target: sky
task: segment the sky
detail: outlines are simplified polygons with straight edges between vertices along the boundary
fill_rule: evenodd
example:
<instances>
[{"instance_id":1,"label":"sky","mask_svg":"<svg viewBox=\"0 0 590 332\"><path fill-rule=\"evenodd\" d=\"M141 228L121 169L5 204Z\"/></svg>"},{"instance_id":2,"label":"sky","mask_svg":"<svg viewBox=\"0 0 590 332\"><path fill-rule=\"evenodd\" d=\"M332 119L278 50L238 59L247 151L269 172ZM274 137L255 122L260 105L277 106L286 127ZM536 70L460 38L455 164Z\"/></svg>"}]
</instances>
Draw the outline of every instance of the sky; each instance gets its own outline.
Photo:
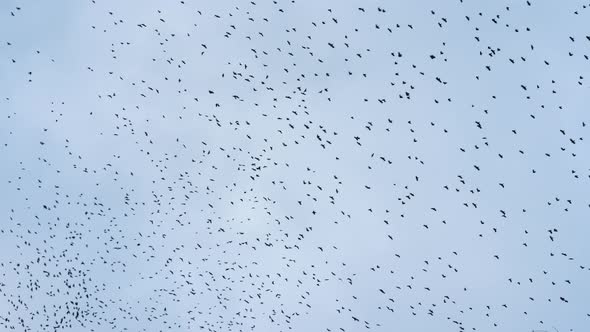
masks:
<instances>
[{"instance_id":1,"label":"sky","mask_svg":"<svg viewBox=\"0 0 590 332\"><path fill-rule=\"evenodd\" d=\"M0 2L0 260L0 324L4 330L53 331L586 331L590 325L590 225L590 163L589 148L590 4L579 1L432 1L223 1L7 0Z\"/></svg>"}]
</instances>

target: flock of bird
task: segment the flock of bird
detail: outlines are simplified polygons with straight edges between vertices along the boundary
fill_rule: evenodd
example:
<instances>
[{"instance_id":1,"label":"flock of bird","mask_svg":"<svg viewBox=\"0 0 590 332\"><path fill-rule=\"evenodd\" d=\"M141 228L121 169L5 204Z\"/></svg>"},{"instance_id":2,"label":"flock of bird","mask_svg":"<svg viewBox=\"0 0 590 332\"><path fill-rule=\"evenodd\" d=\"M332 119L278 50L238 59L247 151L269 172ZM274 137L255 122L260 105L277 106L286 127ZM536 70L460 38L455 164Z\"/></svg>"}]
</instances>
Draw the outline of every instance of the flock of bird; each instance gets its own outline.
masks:
<instances>
[{"instance_id":1,"label":"flock of bird","mask_svg":"<svg viewBox=\"0 0 590 332\"><path fill-rule=\"evenodd\" d=\"M589 331L590 325L590 148L588 134L590 127L590 3L579 1L385 1L327 0L133 1L95 0L55 2L11 0L0 3L0 212L0 330L5 331L541 331Z\"/></svg>"}]
</instances>

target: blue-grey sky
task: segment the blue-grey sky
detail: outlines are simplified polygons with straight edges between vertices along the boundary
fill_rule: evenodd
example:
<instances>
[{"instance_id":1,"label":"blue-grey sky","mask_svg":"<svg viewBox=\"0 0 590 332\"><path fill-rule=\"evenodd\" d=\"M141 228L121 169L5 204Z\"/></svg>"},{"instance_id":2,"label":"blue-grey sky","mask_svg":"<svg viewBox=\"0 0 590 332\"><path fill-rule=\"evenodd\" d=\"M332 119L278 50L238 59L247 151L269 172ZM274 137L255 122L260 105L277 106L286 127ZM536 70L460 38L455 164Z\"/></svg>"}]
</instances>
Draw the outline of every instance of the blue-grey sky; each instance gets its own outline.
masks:
<instances>
[{"instance_id":1,"label":"blue-grey sky","mask_svg":"<svg viewBox=\"0 0 590 332\"><path fill-rule=\"evenodd\" d=\"M223 1L7 0L0 2L0 249L0 330L26 331L447 331L586 331L590 326L590 226L590 165L589 148L590 4L579 1L321 1Z\"/></svg>"}]
</instances>

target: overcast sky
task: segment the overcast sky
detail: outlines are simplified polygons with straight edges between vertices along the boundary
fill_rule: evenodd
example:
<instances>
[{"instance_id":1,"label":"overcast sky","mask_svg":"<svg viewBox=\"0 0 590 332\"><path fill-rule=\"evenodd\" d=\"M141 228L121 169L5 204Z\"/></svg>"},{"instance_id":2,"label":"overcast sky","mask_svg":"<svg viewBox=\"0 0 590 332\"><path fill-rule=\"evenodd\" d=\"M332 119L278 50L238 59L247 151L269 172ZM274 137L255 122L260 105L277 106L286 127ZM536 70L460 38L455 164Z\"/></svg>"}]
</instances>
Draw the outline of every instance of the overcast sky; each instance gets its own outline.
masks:
<instances>
[{"instance_id":1,"label":"overcast sky","mask_svg":"<svg viewBox=\"0 0 590 332\"><path fill-rule=\"evenodd\" d=\"M0 2L0 249L0 324L6 329L37 331L186 331L190 330L231 331L586 331L590 325L590 163L589 148L590 4L579 1L310 1L227 1L5 0Z\"/></svg>"}]
</instances>

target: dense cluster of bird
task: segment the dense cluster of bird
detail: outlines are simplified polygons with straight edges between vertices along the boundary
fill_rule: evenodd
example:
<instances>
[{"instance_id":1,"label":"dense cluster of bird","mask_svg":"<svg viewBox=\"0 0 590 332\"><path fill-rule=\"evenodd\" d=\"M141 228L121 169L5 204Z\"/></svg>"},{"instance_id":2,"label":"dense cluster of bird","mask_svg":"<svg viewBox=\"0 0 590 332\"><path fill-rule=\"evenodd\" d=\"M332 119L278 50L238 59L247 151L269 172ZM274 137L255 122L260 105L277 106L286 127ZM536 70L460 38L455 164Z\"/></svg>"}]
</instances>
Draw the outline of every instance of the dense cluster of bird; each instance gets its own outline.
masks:
<instances>
[{"instance_id":1,"label":"dense cluster of bird","mask_svg":"<svg viewBox=\"0 0 590 332\"><path fill-rule=\"evenodd\" d=\"M480 331L584 331L590 327L590 149L589 142L590 3L574 1L453 1L389 2L277 0L193 1L132 1L100 0L54 2L11 0L0 3L0 192L2 196L0 234L0 331Z\"/></svg>"}]
</instances>

